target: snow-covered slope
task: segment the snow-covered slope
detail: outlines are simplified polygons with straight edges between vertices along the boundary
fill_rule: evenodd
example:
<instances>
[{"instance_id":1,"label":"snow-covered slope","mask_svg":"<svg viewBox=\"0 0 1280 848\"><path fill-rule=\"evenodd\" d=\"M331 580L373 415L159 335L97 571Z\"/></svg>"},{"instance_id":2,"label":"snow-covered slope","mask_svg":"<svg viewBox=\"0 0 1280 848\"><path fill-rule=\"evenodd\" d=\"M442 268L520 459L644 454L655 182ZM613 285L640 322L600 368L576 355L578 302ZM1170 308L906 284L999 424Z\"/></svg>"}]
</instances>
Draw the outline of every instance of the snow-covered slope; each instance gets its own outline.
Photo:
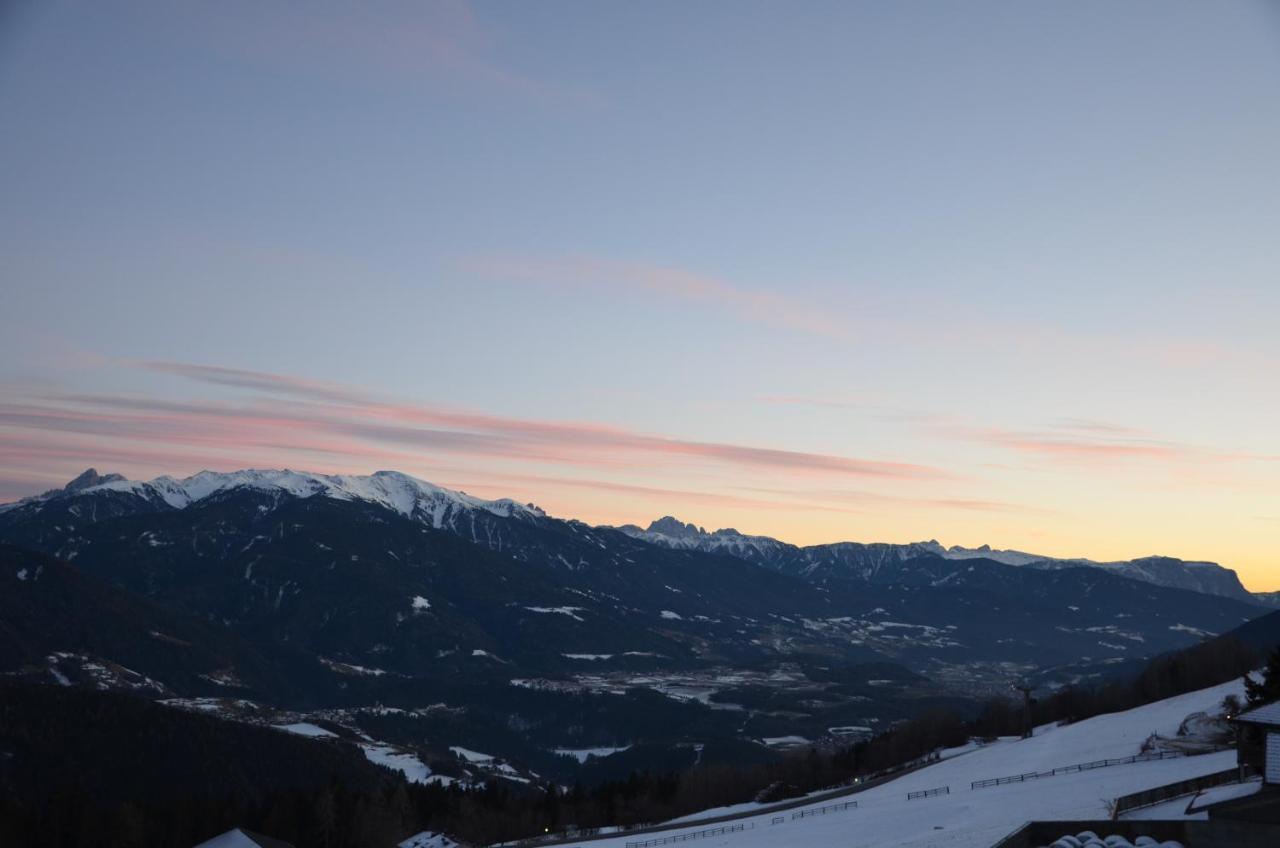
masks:
<instances>
[{"instance_id":1,"label":"snow-covered slope","mask_svg":"<svg viewBox=\"0 0 1280 848\"><path fill-rule=\"evenodd\" d=\"M778 845L837 846L848 848L947 846L951 848L987 848L1028 820L1108 819L1107 802L1121 795L1227 769L1236 764L1234 751L1116 766L979 789L969 788L972 781L1037 771L1084 762L1134 755L1149 734L1174 735L1185 716L1198 711L1215 711L1226 694L1242 694L1243 686L1237 681L1122 712L1090 719L1073 725L1040 727L1031 740L1003 740L948 759L848 798L858 802L857 808L804 817L798 813L833 803L829 800L780 814L783 821L774 825L775 815L767 813L731 822L745 829L697 840L699 845L732 848L773 848ZM628 842L700 830L696 820L679 829L645 836L633 835L588 843L593 848L622 848ZM949 786L948 794L908 800L907 793Z\"/></svg>"}]
</instances>

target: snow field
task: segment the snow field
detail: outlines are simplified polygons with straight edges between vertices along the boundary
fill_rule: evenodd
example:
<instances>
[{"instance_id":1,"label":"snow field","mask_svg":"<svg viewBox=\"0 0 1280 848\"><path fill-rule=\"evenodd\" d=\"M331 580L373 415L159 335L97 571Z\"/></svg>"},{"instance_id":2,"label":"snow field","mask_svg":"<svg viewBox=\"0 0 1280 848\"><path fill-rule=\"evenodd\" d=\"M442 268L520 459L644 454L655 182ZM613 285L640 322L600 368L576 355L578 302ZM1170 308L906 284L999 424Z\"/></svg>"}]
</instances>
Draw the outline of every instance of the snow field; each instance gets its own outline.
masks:
<instances>
[{"instance_id":1,"label":"snow field","mask_svg":"<svg viewBox=\"0 0 1280 848\"><path fill-rule=\"evenodd\" d=\"M1109 818L1108 803L1118 796L1231 768L1237 760L1234 751L1103 768L971 791L971 781L1037 771L1089 761L1134 755L1150 734L1174 735L1184 717L1195 711L1215 711L1226 694L1242 695L1242 684L1236 681L1123 712L1089 719L1070 726L1041 726L1030 740L1003 740L949 757L933 765L854 795L858 807L828 815L792 818L809 806L787 811L779 824L770 812L738 820L746 829L696 839L700 848L776 848L780 845L833 846L863 848L942 846L946 848L987 848L1030 820L1080 820ZM681 834L679 829L659 833L626 835L582 844L595 848L625 848L627 843ZM907 800L907 794L945 786L950 788L949 794ZM688 820L688 831L699 830L696 820ZM812 804L814 810L833 801Z\"/></svg>"}]
</instances>

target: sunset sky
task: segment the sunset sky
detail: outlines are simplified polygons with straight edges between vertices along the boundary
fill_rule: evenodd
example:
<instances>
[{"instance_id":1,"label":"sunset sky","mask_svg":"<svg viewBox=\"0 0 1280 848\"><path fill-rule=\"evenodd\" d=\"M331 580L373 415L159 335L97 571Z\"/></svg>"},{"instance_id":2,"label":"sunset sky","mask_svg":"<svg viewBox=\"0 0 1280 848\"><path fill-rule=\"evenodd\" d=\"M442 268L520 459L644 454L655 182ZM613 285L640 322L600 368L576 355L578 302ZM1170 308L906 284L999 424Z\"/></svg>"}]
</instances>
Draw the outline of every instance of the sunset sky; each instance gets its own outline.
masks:
<instances>
[{"instance_id":1,"label":"sunset sky","mask_svg":"<svg viewBox=\"0 0 1280 848\"><path fill-rule=\"evenodd\" d=\"M353 474L392 468L477 495L515 497L591 523L645 523L661 515L799 542L923 540L1114 560L1155 553L1223 562L1255 590L1280 590L1280 6L1265 2L344 3L157 2L3 4L0 28L0 501L60 486L88 466L136 477L267 466Z\"/></svg>"}]
</instances>

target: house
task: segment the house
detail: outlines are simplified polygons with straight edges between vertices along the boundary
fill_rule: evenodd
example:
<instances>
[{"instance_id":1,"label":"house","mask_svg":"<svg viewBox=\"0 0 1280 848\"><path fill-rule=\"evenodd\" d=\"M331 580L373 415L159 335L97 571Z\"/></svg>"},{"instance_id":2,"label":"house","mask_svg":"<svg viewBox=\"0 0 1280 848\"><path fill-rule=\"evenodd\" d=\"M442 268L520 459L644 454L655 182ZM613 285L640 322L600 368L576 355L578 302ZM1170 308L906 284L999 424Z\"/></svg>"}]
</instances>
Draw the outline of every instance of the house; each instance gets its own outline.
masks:
<instances>
[{"instance_id":1,"label":"house","mask_svg":"<svg viewBox=\"0 0 1280 848\"><path fill-rule=\"evenodd\" d=\"M1280 702L1275 702L1244 711L1232 720L1237 729L1238 761L1241 767L1251 767L1255 772L1263 775L1264 783L1270 785L1280 785Z\"/></svg>"},{"instance_id":2,"label":"house","mask_svg":"<svg viewBox=\"0 0 1280 848\"><path fill-rule=\"evenodd\" d=\"M198 844L195 848L295 848L292 844L241 828L235 828Z\"/></svg>"}]
</instances>

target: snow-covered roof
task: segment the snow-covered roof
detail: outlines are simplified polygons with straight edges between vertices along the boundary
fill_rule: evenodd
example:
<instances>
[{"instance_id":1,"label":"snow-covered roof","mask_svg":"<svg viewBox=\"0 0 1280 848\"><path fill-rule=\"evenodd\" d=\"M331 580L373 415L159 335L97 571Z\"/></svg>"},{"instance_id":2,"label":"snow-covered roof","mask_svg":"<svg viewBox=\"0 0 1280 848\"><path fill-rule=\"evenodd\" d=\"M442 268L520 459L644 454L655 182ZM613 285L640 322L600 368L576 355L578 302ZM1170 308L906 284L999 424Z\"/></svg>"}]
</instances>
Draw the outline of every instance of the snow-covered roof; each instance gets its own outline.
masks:
<instances>
[{"instance_id":1,"label":"snow-covered roof","mask_svg":"<svg viewBox=\"0 0 1280 848\"><path fill-rule=\"evenodd\" d=\"M1185 811L1189 814L1199 812L1221 803L1247 797L1256 794L1261 790L1263 784L1262 779L1258 778L1243 783L1229 784L1203 790L1193 798Z\"/></svg>"},{"instance_id":2,"label":"snow-covered roof","mask_svg":"<svg viewBox=\"0 0 1280 848\"><path fill-rule=\"evenodd\" d=\"M399 843L398 848L460 848L459 843L442 834L430 831L423 831Z\"/></svg>"},{"instance_id":3,"label":"snow-covered roof","mask_svg":"<svg viewBox=\"0 0 1280 848\"><path fill-rule=\"evenodd\" d=\"M1280 700L1243 712L1235 720L1249 723L1275 725L1280 726Z\"/></svg>"},{"instance_id":4,"label":"snow-covered roof","mask_svg":"<svg viewBox=\"0 0 1280 848\"><path fill-rule=\"evenodd\" d=\"M250 831L239 828L235 828L199 844L194 848L294 848L291 844Z\"/></svg>"}]
</instances>

